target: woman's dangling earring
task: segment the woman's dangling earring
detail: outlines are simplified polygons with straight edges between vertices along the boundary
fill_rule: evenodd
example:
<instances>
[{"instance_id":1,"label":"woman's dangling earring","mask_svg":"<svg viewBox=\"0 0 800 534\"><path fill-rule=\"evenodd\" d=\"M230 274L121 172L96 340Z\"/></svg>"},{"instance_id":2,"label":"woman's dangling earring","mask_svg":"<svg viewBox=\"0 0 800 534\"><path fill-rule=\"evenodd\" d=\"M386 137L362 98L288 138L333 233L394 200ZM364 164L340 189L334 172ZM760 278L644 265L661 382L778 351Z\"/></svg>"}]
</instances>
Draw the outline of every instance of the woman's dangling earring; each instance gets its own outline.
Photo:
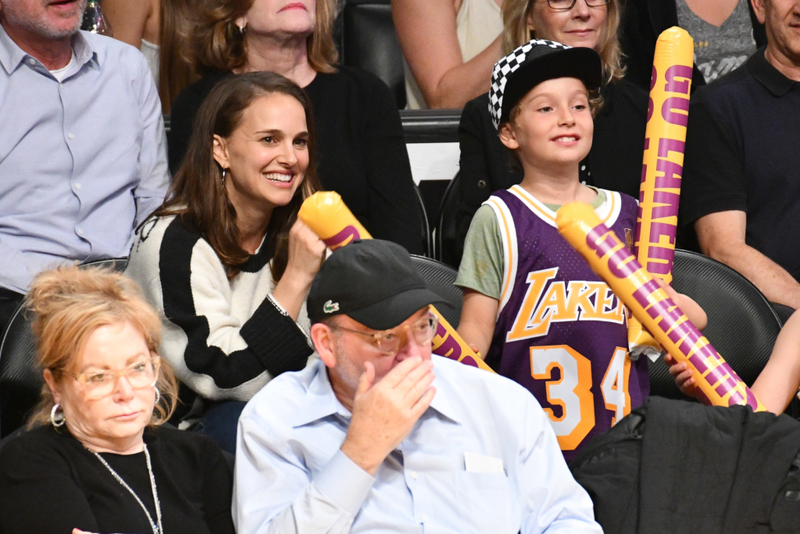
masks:
<instances>
[{"instance_id":1,"label":"woman's dangling earring","mask_svg":"<svg viewBox=\"0 0 800 534\"><path fill-rule=\"evenodd\" d=\"M227 171L227 169L223 168L222 167L221 179L221 183L224 190L226 177Z\"/></svg>"},{"instance_id":2,"label":"woman's dangling earring","mask_svg":"<svg viewBox=\"0 0 800 534\"><path fill-rule=\"evenodd\" d=\"M52 408L50 412L50 421L53 426L57 428L63 426L65 423L65 417L63 411L59 411L61 407L60 403L56 403Z\"/></svg>"},{"instance_id":3,"label":"woman's dangling earring","mask_svg":"<svg viewBox=\"0 0 800 534\"><path fill-rule=\"evenodd\" d=\"M160 391L156 386L155 389L155 394L156 396L154 405L158 405L161 399L161 395Z\"/></svg>"},{"instance_id":4,"label":"woman's dangling earring","mask_svg":"<svg viewBox=\"0 0 800 534\"><path fill-rule=\"evenodd\" d=\"M247 24L246 23L240 24L242 25L237 26L242 36L244 36L246 32L247 28Z\"/></svg>"}]
</instances>

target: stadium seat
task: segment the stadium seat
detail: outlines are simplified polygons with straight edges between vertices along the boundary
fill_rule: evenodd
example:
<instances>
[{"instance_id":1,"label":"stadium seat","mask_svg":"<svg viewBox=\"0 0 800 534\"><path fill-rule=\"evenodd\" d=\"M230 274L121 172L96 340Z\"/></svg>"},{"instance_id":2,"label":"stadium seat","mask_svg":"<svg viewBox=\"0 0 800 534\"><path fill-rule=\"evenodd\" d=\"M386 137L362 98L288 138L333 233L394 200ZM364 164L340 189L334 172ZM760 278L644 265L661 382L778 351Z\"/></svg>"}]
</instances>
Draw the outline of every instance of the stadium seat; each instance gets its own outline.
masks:
<instances>
[{"instance_id":1,"label":"stadium seat","mask_svg":"<svg viewBox=\"0 0 800 534\"><path fill-rule=\"evenodd\" d=\"M31 411L39 401L44 382L41 370L36 367L36 349L34 336L31 329L31 318L24 306L20 306L13 314L0 345L0 438L6 437L24 424ZM99 260L87 263L83 266L110 266L121 272L127 264L127 258Z\"/></svg>"},{"instance_id":2,"label":"stadium seat","mask_svg":"<svg viewBox=\"0 0 800 534\"><path fill-rule=\"evenodd\" d=\"M399 110L405 108L406 100L403 55L396 34L392 17L390 0L347 0L343 9L342 48L342 63L346 66L356 67L371 72L385 82L394 96Z\"/></svg>"},{"instance_id":3,"label":"stadium seat","mask_svg":"<svg viewBox=\"0 0 800 534\"><path fill-rule=\"evenodd\" d=\"M775 311L760 291L742 275L725 265L699 253L679 249L675 251L673 288L693 299L707 312L708 324L703 333L719 353L748 386L752 385L768 360L782 325ZM687 398L681 394L662 359L650 364L651 394L676 399Z\"/></svg>"},{"instance_id":4,"label":"stadium seat","mask_svg":"<svg viewBox=\"0 0 800 534\"><path fill-rule=\"evenodd\" d=\"M420 222L422 233L421 239L422 239L424 255L428 257L433 257L430 226L422 195L416 183L414 186L418 209L418 215Z\"/></svg>"},{"instance_id":5,"label":"stadium seat","mask_svg":"<svg viewBox=\"0 0 800 534\"><path fill-rule=\"evenodd\" d=\"M438 223L435 230L435 243L436 258L457 270L460 263L463 250L463 243L457 243L457 236L456 215L460 206L460 174L457 173L446 189L441 201Z\"/></svg>"},{"instance_id":6,"label":"stadium seat","mask_svg":"<svg viewBox=\"0 0 800 534\"><path fill-rule=\"evenodd\" d=\"M454 285L457 273L454 269L443 263L423 256L411 255L412 261L420 274L426 281L430 290L446 300L446 302L435 304L436 308L453 327L457 328L460 320L462 305L462 290Z\"/></svg>"}]
</instances>

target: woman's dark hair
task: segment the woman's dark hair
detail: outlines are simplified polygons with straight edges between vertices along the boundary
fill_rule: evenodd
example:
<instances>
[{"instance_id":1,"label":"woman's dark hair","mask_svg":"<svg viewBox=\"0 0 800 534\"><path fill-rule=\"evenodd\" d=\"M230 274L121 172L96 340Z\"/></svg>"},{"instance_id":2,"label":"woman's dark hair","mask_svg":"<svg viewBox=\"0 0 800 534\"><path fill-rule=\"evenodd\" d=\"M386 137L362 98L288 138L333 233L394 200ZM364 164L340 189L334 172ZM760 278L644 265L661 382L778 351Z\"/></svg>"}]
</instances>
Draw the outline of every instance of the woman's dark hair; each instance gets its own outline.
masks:
<instances>
[{"instance_id":1,"label":"woman's dark hair","mask_svg":"<svg viewBox=\"0 0 800 534\"><path fill-rule=\"evenodd\" d=\"M239 266L249 258L249 253L240 246L240 236L236 219L236 211L229 199L222 181L222 169L213 156L213 135L228 139L240 124L246 109L259 98L273 94L284 94L297 100L304 107L308 133L309 164L302 183L289 203L273 210L267 229L267 236L264 245L275 251L271 270L273 279L277 283L285 271L288 259L288 236L303 200L320 188L315 166L315 145L314 124L310 101L304 91L293 82L282 76L271 72L255 72L227 77L215 86L198 111L185 158L175 177L162 207L155 212L156 216L179 215L188 226L199 232L215 251L225 267L229 279L239 273Z\"/></svg>"}]
</instances>

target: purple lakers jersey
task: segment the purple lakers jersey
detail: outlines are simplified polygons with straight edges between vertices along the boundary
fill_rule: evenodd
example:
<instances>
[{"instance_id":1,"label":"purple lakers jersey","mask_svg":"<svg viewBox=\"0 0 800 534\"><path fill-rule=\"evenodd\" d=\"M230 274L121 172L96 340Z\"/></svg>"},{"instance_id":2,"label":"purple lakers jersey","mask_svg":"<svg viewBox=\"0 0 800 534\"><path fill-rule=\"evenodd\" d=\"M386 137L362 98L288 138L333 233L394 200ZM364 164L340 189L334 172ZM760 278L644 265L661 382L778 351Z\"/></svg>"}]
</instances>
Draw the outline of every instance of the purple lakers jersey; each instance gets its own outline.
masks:
<instances>
[{"instance_id":1,"label":"purple lakers jersey","mask_svg":"<svg viewBox=\"0 0 800 534\"><path fill-rule=\"evenodd\" d=\"M646 357L632 363L628 355L627 324L624 306L605 283L558 233L555 213L518 185L508 190L497 192L486 202L495 212L503 241L504 269L497 321L493 338L486 360L495 370L528 388L549 416L566 460L571 460L578 448L595 435L605 431L645 400L649 391ZM602 221L622 239L631 243L636 223L637 204L633 198L605 190L606 200L596 211Z\"/></svg>"}]
</instances>

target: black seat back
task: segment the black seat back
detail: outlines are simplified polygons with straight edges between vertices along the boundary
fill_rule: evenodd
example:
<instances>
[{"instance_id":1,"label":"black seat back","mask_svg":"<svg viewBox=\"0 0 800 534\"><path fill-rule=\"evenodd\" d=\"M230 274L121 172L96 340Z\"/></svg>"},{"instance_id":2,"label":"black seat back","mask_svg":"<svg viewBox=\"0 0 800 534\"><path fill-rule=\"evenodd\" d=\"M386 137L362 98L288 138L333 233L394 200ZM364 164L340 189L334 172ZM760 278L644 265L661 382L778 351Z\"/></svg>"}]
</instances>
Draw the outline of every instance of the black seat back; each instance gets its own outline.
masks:
<instances>
[{"instance_id":1,"label":"black seat back","mask_svg":"<svg viewBox=\"0 0 800 534\"><path fill-rule=\"evenodd\" d=\"M443 303L436 303L435 306L442 316L456 329L460 321L462 306L462 290L454 285L457 273L454 269L443 263L433 259L421 256L411 255L412 261L420 274L426 281L429 289L447 301Z\"/></svg>"},{"instance_id":2,"label":"black seat back","mask_svg":"<svg viewBox=\"0 0 800 534\"><path fill-rule=\"evenodd\" d=\"M782 326L778 316L762 293L742 275L725 265L699 253L677 249L675 253L673 286L675 290L692 298L704 309L708 317L708 324L703 333L719 353L748 386L752 385L769 359L773 346ZM672 398L683 398L662 359L650 364L651 394Z\"/></svg>"},{"instance_id":3,"label":"black seat back","mask_svg":"<svg viewBox=\"0 0 800 534\"><path fill-rule=\"evenodd\" d=\"M371 72L387 84L395 98L399 110L406 107L406 99L403 55L396 34L392 17L390 0L347 0L343 10L342 49L342 64L355 67Z\"/></svg>"}]
</instances>

